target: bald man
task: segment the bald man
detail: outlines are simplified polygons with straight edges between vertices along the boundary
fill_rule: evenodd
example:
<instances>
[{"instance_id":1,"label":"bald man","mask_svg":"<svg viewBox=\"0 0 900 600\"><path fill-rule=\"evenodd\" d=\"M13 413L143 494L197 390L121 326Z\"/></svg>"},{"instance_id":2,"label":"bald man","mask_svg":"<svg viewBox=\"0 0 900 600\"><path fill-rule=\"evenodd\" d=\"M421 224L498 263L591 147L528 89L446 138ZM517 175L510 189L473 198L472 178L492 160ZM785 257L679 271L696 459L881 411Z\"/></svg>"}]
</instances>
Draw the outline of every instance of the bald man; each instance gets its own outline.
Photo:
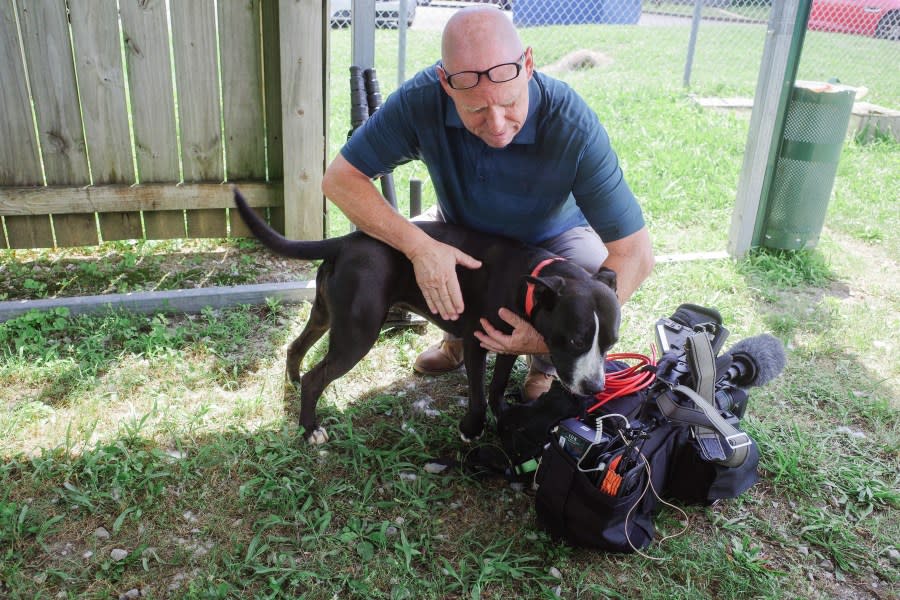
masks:
<instances>
[{"instance_id":1,"label":"bald man","mask_svg":"<svg viewBox=\"0 0 900 600\"><path fill-rule=\"evenodd\" d=\"M416 278L431 312L455 320L465 309L455 269L480 267L479 259L433 239L393 210L371 181L414 159L425 162L437 195L436 218L479 231L503 235L546 248L594 272L603 265L617 272L619 300L623 303L652 271L654 263L650 240L639 205L628 186L604 128L588 105L567 85L535 71L532 50L524 47L515 28L503 11L487 6L459 10L449 19L442 36L442 61L418 73L388 97L379 110L354 134L324 173L323 192L359 229L401 251L413 264ZM554 371L546 356L547 346L534 328L510 311L501 308L500 317L514 328L509 336L481 321L485 331L476 335L485 349L500 353L536 355L524 384L525 399L532 400L549 388ZM462 340L446 338L418 357L414 369L427 375L458 369L462 362Z\"/></svg>"}]
</instances>

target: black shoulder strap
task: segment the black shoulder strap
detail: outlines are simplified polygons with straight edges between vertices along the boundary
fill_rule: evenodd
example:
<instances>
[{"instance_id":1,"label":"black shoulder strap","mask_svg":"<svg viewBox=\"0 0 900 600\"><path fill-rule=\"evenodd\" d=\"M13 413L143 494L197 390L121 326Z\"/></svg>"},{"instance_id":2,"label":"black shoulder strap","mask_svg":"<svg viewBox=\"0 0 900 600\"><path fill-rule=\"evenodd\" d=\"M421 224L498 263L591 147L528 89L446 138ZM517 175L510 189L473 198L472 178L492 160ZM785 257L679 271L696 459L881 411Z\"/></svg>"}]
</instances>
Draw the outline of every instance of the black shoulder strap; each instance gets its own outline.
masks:
<instances>
[{"instance_id":1,"label":"black shoulder strap","mask_svg":"<svg viewBox=\"0 0 900 600\"><path fill-rule=\"evenodd\" d=\"M714 402L716 375L715 357L709 338L705 332L691 334L686 343L686 353L694 384L694 390L708 402Z\"/></svg>"},{"instance_id":2,"label":"black shoulder strap","mask_svg":"<svg viewBox=\"0 0 900 600\"><path fill-rule=\"evenodd\" d=\"M746 460L751 442L750 438L722 416L721 412L716 408L714 399L716 375L715 360L710 342L707 335L703 332L692 335L688 340L687 348L688 360L696 390L683 385L676 386L673 391L688 397L697 408L692 408L676 403L672 394L661 394L656 400L661 412L671 420L690 424L705 459L731 467L740 466ZM730 451L726 451L722 444L723 439Z\"/></svg>"}]
</instances>

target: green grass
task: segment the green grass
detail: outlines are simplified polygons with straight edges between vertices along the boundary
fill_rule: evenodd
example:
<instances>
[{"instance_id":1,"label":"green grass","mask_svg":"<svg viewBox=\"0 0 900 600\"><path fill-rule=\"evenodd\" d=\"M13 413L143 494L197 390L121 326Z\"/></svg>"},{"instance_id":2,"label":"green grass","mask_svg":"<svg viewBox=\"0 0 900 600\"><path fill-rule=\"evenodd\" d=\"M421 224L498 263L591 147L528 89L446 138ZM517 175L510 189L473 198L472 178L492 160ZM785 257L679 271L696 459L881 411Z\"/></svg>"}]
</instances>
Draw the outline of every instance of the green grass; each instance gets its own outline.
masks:
<instances>
[{"instance_id":1,"label":"green grass","mask_svg":"<svg viewBox=\"0 0 900 600\"><path fill-rule=\"evenodd\" d=\"M5 413L0 421L5 458L0 466L0 531L5 549L0 566L5 595L51 597L62 591L81 597L109 597L140 588L153 597L407 597L551 598L558 587L563 597L664 598L830 597L875 583L883 593L898 584L898 571L887 555L898 536L900 430L895 385L899 373L875 342L890 343L884 323L896 322L896 298L881 298L868 309L835 297L843 286L862 294L867 274L850 272L833 239L847 234L832 232L819 250L802 253L758 252L741 264L726 260L662 264L625 309L621 349L648 351L652 322L684 300L718 307L735 339L772 330L789 345L789 367L774 384L753 392L746 427L761 446L761 482L741 498L707 509L691 508L689 532L649 551L664 562L572 549L554 544L534 526L532 498L497 479L478 480L454 471L433 476L422 469L432 457L465 455L455 431L466 383L460 372L432 380L412 376L410 362L436 335L386 334L365 361L329 389L319 409L333 440L323 449L309 449L300 438L281 400L283 346L304 321L305 307L270 306L264 311L237 309L191 317L74 317L60 313L14 320L4 330L24 341L4 344ZM669 534L679 528L676 514L665 509L657 522ZM437 414L415 410L415 400L429 399ZM128 553L120 562L109 557L114 548ZM101 526L111 537L95 536Z\"/></svg>"},{"instance_id":2,"label":"green grass","mask_svg":"<svg viewBox=\"0 0 900 600\"><path fill-rule=\"evenodd\" d=\"M900 539L900 365L897 360L900 305L896 196L900 159L897 143L846 141L822 239L816 249L800 252L756 250L746 259L661 263L625 307L619 350L649 353L653 323L685 301L718 308L735 340L768 331L786 344L789 365L775 383L752 392L745 426L761 447L760 482L742 497L707 508L689 507L689 531L647 551L660 561L574 549L556 544L535 526L532 496L497 479L476 479L455 469L434 475L422 468L434 457L463 458L468 451L455 432L467 386L462 372L429 379L411 374L412 361L439 333L386 332L363 362L327 389L318 409L332 439L324 448L308 448L297 432L292 400L283 398L284 347L303 328L309 307L273 304L182 315L30 313L0 327L0 598L116 598L134 589L154 598L512 598L695 598L699 599L895 597L900 591L900 570L891 555ZM567 77L595 106L616 144L629 180L643 202L657 254L724 249L747 130L746 116L700 110L670 78L680 71L679 34L644 39L631 27L605 28L599 40L584 42L592 28L573 28L572 40L612 55L612 65ZM7 299L174 288L282 277L298 267L269 260L256 244L214 241L106 245L98 249L1 253L0 292ZM335 153L347 129L346 80L334 76L330 139ZM410 62L423 67L437 54L434 40L412 29ZM702 93L749 93L741 82L756 68L734 61L733 82ZM532 31L530 40L549 63L564 53L547 43L555 32ZM656 520L661 532L674 533L681 527L679 514L666 508ZM427 175L421 165L407 165L398 175L398 184ZM389 64L391 34L379 31L380 64ZM334 32L335 54L349 52L346 32ZM304 369L323 357L325 339L307 357ZM723 65L740 55L741 49L721 49ZM388 68L378 71L385 87L394 77ZM519 362L513 378L519 382L525 369Z\"/></svg>"}]
</instances>

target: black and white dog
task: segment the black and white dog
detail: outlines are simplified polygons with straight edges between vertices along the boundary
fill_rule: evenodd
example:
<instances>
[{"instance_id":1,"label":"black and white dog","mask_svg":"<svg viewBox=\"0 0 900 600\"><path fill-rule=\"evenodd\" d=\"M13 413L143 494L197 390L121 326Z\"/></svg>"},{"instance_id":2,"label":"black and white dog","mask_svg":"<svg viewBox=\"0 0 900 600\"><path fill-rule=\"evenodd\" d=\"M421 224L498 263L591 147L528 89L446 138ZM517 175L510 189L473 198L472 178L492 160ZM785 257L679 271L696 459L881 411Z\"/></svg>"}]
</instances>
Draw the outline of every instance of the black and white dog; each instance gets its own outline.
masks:
<instances>
[{"instance_id":1,"label":"black and white dog","mask_svg":"<svg viewBox=\"0 0 900 600\"><path fill-rule=\"evenodd\" d=\"M356 365L373 347L392 304L420 315L444 330L462 338L469 391L468 409L458 426L464 441L476 439L483 432L486 416L484 385L487 352L472 334L480 328L479 317L485 317L494 327L508 333L511 328L496 315L502 306L527 319L544 338L561 383L574 394L591 395L603 389L605 382L604 364L606 353L617 340L620 316L615 273L603 267L593 276L581 267L537 247L443 223L416 223L429 235L482 261L481 269L458 268L457 273L466 309L459 319L451 322L431 313L416 282L412 265L402 253L360 232L322 241L289 241L266 224L235 189L235 201L241 217L256 237L267 247L282 256L308 260L323 259L316 278L316 292L309 320L303 332L291 343L287 352L286 373L288 383L300 386L300 422L309 443L324 443L329 437L316 418L316 405L326 386ZM489 393L490 406L497 415L515 359L514 355L497 355ZM330 329L327 356L301 377L299 367L307 351Z\"/></svg>"}]
</instances>

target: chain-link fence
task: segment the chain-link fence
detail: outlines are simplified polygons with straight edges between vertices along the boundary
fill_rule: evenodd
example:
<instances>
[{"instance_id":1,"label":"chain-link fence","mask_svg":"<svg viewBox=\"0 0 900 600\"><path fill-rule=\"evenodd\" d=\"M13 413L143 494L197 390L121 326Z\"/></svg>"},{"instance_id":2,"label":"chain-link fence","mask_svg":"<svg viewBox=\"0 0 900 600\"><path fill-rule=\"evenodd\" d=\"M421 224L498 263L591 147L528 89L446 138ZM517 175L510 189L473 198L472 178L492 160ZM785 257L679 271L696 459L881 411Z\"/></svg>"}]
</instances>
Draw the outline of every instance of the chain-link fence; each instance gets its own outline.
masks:
<instances>
[{"instance_id":1,"label":"chain-link fence","mask_svg":"<svg viewBox=\"0 0 900 600\"><path fill-rule=\"evenodd\" d=\"M697 127L707 127L711 120L728 131L722 148L703 148L701 152L723 152L723 165L719 173L685 175L698 181L678 193L710 201L725 219L733 204L749 122L747 117L755 94L771 10L770 0L491 0L517 25L524 43L532 47L537 68L567 82L591 104L610 133L639 195L672 194L672 173L667 171L667 150L659 144L679 144L669 136L669 126L686 105L707 106L712 105L725 108L731 117L707 118ZM824 81L836 79L847 85L866 88L869 103L900 110L900 80L895 73L900 51L896 13L887 6L900 0L869 0L874 5L883 5L878 22L842 28L825 24L826 14L831 21L847 19L840 10L823 11L821 6L863 6L858 0L815 0L798 75L800 79ZM406 46L400 51L396 29L376 30L376 64L385 97L397 85L398 57L403 56L402 77L433 65L440 57L440 35L447 18L472 2L440 0L418 0L405 36ZM331 42L332 57L331 152L336 154L349 128L347 69L350 65L350 30L334 29ZM428 179L424 166L413 164L398 179L398 186L404 186L407 177ZM720 180L715 191L710 191L711 180ZM716 232L714 247L724 247ZM384 8L390 2L375 2Z\"/></svg>"}]
</instances>

